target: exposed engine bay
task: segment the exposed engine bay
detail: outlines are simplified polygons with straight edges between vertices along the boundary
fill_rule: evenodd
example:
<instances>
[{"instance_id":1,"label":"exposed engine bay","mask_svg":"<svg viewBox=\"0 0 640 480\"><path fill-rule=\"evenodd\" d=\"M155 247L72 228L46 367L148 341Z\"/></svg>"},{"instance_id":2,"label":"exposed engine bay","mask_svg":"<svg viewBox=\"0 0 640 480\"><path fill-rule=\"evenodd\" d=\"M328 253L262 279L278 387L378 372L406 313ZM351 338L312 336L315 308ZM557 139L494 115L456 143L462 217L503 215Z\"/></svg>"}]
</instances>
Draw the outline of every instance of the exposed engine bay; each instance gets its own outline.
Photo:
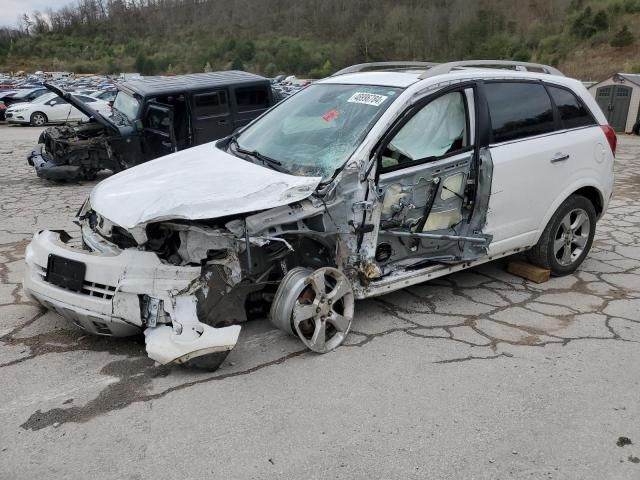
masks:
<instances>
[{"instance_id":1,"label":"exposed engine bay","mask_svg":"<svg viewBox=\"0 0 640 480\"><path fill-rule=\"evenodd\" d=\"M29 157L29 164L35 166L38 176L55 180L72 179L93 179L99 170L106 168L118 173L123 167L122 160L113 151L110 143L113 139L110 131L101 124L94 122L89 123L48 127L41 135L37 147Z\"/></svg>"}]
</instances>

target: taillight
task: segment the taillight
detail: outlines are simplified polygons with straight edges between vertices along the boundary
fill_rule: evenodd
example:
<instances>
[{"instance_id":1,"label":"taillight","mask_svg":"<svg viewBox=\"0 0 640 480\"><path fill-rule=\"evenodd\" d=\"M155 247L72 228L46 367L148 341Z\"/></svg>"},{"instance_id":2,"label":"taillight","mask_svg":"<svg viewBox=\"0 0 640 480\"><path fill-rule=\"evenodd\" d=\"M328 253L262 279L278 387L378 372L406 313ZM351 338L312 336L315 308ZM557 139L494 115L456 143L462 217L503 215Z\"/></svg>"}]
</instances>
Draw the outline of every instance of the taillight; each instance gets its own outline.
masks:
<instances>
[{"instance_id":1,"label":"taillight","mask_svg":"<svg viewBox=\"0 0 640 480\"><path fill-rule=\"evenodd\" d=\"M609 144L613 154L615 155L617 146L617 137L613 128L609 125L602 125L601 127Z\"/></svg>"}]
</instances>

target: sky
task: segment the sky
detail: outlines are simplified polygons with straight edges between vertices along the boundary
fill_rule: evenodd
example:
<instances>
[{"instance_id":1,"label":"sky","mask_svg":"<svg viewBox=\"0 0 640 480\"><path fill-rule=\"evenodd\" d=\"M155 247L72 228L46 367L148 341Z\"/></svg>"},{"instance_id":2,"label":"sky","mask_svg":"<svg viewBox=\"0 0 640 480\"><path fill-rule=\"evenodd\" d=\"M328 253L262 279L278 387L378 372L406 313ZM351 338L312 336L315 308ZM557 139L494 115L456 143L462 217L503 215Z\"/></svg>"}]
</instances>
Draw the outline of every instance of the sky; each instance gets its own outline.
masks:
<instances>
[{"instance_id":1,"label":"sky","mask_svg":"<svg viewBox=\"0 0 640 480\"><path fill-rule=\"evenodd\" d=\"M0 0L0 26L6 26L13 27L17 26L17 20L18 16L24 13L30 13L36 10L44 11L48 8L51 8L55 10L61 7L74 2L71 0Z\"/></svg>"}]
</instances>

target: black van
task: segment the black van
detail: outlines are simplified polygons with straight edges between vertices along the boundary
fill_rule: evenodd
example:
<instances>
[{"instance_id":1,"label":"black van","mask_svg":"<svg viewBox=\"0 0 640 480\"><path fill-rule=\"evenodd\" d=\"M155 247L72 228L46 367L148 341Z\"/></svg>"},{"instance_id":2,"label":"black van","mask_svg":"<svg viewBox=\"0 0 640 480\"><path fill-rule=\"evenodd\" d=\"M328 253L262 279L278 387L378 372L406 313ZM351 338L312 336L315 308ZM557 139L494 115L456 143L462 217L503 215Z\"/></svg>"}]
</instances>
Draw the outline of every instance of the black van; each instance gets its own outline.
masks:
<instances>
[{"instance_id":1,"label":"black van","mask_svg":"<svg viewBox=\"0 0 640 480\"><path fill-rule=\"evenodd\" d=\"M242 71L226 71L167 77L148 77L126 81L117 85L118 92L112 106L112 115L108 118L95 111L88 105L53 85L45 84L47 88L62 97L90 118L88 123L48 127L41 135L38 144L28 158L28 163L34 167L39 177L56 180L93 179L102 168L117 172L155 158L230 135L235 130L246 125L276 103L269 79Z\"/></svg>"}]
</instances>

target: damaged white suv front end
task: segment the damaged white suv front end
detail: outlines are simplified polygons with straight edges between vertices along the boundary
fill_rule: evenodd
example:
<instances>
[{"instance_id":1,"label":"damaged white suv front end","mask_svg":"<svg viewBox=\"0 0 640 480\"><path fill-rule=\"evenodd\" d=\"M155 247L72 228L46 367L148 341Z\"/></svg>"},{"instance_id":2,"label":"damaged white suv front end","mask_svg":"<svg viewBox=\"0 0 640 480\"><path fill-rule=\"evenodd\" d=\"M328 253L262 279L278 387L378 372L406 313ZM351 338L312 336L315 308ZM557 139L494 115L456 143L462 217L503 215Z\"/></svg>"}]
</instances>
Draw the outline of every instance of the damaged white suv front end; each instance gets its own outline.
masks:
<instances>
[{"instance_id":1,"label":"damaged white suv front end","mask_svg":"<svg viewBox=\"0 0 640 480\"><path fill-rule=\"evenodd\" d=\"M249 211L278 206L307 197L317 186L319 179L296 177L277 172L237 159L207 144L191 150L179 166L169 157L142 166L106 180L97 187L78 213L82 234L82 244L63 231L41 231L35 235L26 252L25 290L46 307L57 312L84 330L97 335L130 336L144 331L147 351L150 357L160 363L187 363L201 368L216 369L236 343L241 329L223 315L215 326L199 321L198 303L208 298L210 288L221 288L224 294L243 279L239 255L247 246L243 223L229 220L236 233L224 227L225 220L218 226L200 219L231 218ZM181 184L192 188L175 188L176 175L181 178ZM201 181L203 174L212 180L205 183ZM126 202L117 197L125 195Z\"/></svg>"}]
</instances>

